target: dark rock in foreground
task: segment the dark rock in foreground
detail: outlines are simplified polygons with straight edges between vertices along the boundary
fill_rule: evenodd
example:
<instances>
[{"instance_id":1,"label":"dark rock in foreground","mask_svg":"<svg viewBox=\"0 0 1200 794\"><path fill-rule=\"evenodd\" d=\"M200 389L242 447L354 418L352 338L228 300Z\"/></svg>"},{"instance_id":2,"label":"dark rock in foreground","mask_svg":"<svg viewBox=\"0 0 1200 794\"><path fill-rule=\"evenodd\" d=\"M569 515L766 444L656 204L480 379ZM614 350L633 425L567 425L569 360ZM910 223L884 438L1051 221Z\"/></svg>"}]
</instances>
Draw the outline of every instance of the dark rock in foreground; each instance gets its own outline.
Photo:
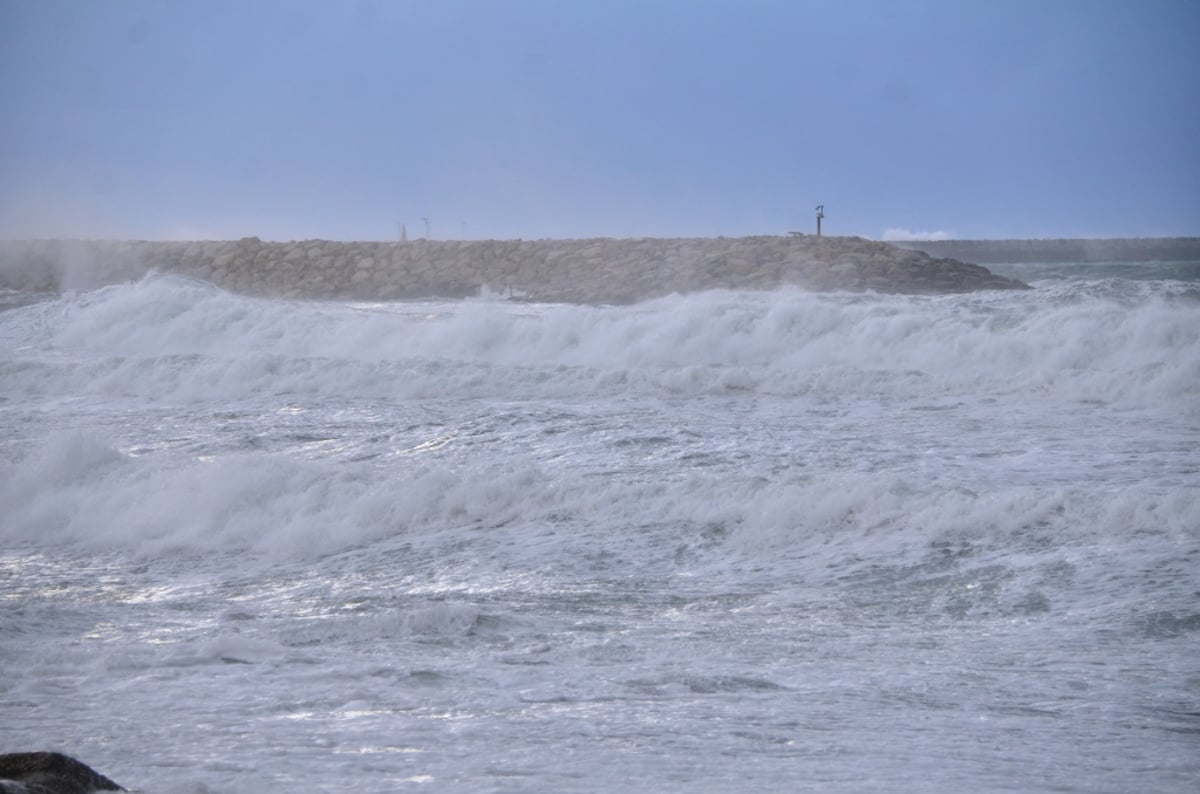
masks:
<instances>
[{"instance_id":1,"label":"dark rock in foreground","mask_svg":"<svg viewBox=\"0 0 1200 794\"><path fill-rule=\"evenodd\" d=\"M724 238L469 241L345 242L314 240L271 244L252 237L234 242L60 241L0 242L0 287L33 291L88 288L139 278L151 269L194 277L236 292L273 297L377 300L478 295L482 289L534 301L589 303L626 303L669 294L716 289L768 290L790 285L817 291L845 290L896 293L942 293L997 289L1028 289L1025 284L992 274L984 267L856 237L760 236Z\"/></svg>"},{"instance_id":2,"label":"dark rock in foreground","mask_svg":"<svg viewBox=\"0 0 1200 794\"><path fill-rule=\"evenodd\" d=\"M68 756L53 752L28 752L24 753L0 754L0 791L4 794L84 794L95 791L125 791L121 786L82 763Z\"/></svg>"}]
</instances>

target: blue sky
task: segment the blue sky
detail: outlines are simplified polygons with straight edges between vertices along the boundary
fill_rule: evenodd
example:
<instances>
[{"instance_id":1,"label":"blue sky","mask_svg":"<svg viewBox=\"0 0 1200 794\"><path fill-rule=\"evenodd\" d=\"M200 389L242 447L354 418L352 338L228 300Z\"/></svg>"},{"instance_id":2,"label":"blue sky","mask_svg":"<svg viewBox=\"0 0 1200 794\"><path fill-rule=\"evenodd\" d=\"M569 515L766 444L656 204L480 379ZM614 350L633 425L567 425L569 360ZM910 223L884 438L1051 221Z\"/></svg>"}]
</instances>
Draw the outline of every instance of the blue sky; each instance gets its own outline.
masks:
<instances>
[{"instance_id":1,"label":"blue sky","mask_svg":"<svg viewBox=\"0 0 1200 794\"><path fill-rule=\"evenodd\" d=\"M325 0L0 0L0 237L237 238L394 239L402 222L410 235L443 238L730 236L812 230L814 205L825 205L824 232L881 238L915 231L963 238L1200 235L1200 3L1193 0L890 0L571 0Z\"/></svg>"}]
</instances>

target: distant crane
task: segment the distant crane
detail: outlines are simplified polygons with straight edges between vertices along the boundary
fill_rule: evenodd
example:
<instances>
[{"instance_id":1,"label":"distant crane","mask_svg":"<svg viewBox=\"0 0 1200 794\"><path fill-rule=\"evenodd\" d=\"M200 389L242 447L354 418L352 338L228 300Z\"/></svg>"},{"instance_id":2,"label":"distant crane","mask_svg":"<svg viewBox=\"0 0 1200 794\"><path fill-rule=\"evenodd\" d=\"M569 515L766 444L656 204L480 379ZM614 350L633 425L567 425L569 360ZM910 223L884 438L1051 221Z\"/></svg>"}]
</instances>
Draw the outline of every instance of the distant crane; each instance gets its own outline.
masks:
<instances>
[{"instance_id":1,"label":"distant crane","mask_svg":"<svg viewBox=\"0 0 1200 794\"><path fill-rule=\"evenodd\" d=\"M824 205L817 205L815 209L816 213L817 235L818 237L821 236L821 222L824 216L824 210L823 212Z\"/></svg>"}]
</instances>

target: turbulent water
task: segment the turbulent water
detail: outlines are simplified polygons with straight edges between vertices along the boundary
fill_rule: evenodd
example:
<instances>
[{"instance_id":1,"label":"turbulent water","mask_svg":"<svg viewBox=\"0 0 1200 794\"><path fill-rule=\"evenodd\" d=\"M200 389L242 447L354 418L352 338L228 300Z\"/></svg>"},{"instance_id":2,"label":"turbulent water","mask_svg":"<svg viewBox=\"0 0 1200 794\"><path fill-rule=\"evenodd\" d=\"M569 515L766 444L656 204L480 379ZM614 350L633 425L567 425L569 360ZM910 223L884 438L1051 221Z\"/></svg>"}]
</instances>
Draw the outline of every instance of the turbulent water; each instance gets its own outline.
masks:
<instances>
[{"instance_id":1,"label":"turbulent water","mask_svg":"<svg viewBox=\"0 0 1200 794\"><path fill-rule=\"evenodd\" d=\"M170 276L68 295L0 295L0 751L60 749L141 792L370 792L1193 791L1200 774L1200 268L1194 263L993 268L1038 289L935 297L716 291L612 308L485 301L355 304L259 300Z\"/></svg>"}]
</instances>

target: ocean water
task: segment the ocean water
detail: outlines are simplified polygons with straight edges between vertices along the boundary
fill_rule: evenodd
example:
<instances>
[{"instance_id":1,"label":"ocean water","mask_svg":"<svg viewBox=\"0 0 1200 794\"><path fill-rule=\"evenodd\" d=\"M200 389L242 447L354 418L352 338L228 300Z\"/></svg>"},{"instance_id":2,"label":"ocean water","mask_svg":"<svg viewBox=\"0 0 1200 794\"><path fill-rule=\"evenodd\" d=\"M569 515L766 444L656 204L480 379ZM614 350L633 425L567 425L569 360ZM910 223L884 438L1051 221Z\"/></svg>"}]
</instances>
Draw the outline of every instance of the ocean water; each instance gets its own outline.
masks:
<instances>
[{"instance_id":1,"label":"ocean water","mask_svg":"<svg viewBox=\"0 0 1200 794\"><path fill-rule=\"evenodd\" d=\"M258 300L168 275L82 293L0 295L0 751L56 749L77 757L133 790L164 793L287 792L1195 791L1200 778L1200 268L1195 263L993 267L1036 284L1036 290L931 297L716 291L617 307L527 304L490 300L357 304Z\"/></svg>"}]
</instances>

